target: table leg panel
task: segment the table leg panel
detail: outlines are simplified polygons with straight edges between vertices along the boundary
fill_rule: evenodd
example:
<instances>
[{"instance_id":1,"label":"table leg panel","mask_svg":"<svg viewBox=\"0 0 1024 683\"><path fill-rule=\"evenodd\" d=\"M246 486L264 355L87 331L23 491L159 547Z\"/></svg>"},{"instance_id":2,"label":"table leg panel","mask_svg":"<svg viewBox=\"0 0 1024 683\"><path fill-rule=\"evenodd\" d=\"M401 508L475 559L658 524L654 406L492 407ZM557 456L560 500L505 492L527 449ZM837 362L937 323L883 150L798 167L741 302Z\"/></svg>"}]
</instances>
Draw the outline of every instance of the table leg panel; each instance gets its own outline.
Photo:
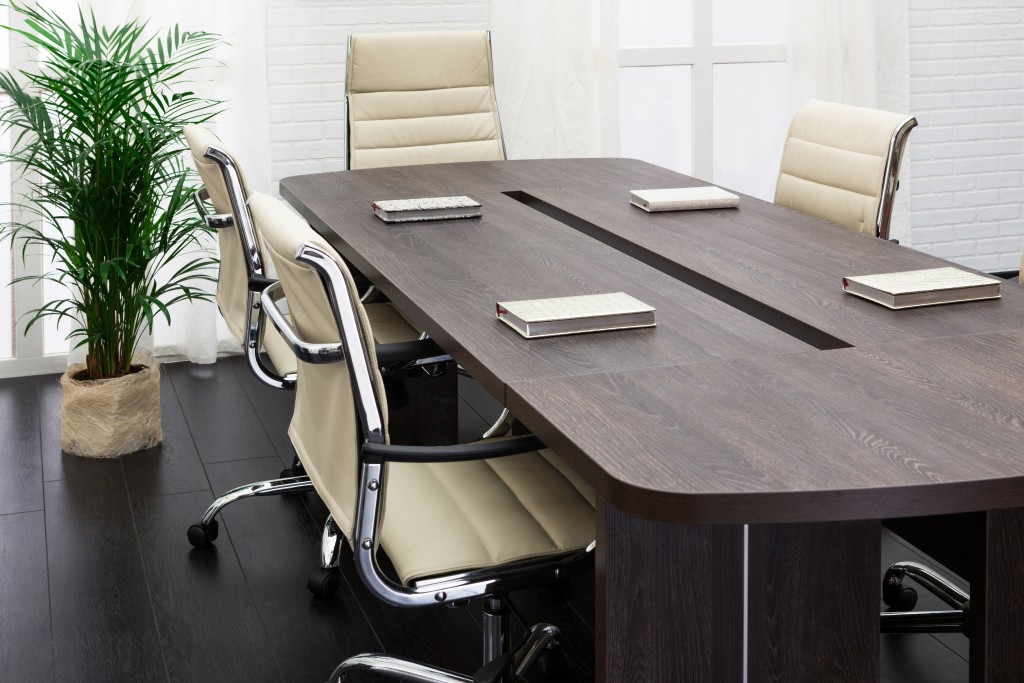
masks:
<instances>
[{"instance_id":1,"label":"table leg panel","mask_svg":"<svg viewBox=\"0 0 1024 683\"><path fill-rule=\"evenodd\" d=\"M711 525L678 525L635 518L603 502L598 505L597 588L597 658L598 680L619 683L669 681L681 683L714 681L725 683L742 681L742 582L743 534L741 526Z\"/></svg>"},{"instance_id":2,"label":"table leg panel","mask_svg":"<svg viewBox=\"0 0 1024 683\"><path fill-rule=\"evenodd\" d=\"M984 532L984 568L971 584L970 643L970 682L975 683L1015 683L1024 679L1024 563L1024 508L987 511Z\"/></svg>"},{"instance_id":3,"label":"table leg panel","mask_svg":"<svg viewBox=\"0 0 1024 683\"><path fill-rule=\"evenodd\" d=\"M870 682L880 680L879 658L880 526L878 521L764 525L749 526L748 680L761 682L824 681Z\"/></svg>"},{"instance_id":4,"label":"table leg panel","mask_svg":"<svg viewBox=\"0 0 1024 683\"><path fill-rule=\"evenodd\" d=\"M385 385L389 400L389 429L392 443L419 445L442 445L458 443L458 373L454 363L448 363L444 375L431 377L421 370L394 377L385 378Z\"/></svg>"}]
</instances>

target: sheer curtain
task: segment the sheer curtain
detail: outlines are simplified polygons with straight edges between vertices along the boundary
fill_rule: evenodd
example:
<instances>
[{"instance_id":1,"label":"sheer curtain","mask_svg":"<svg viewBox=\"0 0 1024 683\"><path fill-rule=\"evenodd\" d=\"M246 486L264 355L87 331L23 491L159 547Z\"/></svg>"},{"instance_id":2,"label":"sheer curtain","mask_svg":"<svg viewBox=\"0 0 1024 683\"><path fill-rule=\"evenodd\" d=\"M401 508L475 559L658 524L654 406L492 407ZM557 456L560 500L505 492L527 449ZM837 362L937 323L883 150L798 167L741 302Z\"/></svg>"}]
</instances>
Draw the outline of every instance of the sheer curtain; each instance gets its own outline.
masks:
<instances>
[{"instance_id":1,"label":"sheer curtain","mask_svg":"<svg viewBox=\"0 0 1024 683\"><path fill-rule=\"evenodd\" d=\"M908 0L789 0L789 28L790 102L792 112L809 99L813 98L909 114L909 65ZM903 244L910 245L910 165L905 158L901 171L901 188L898 193L892 219L891 234Z\"/></svg>"},{"instance_id":2,"label":"sheer curtain","mask_svg":"<svg viewBox=\"0 0 1024 683\"><path fill-rule=\"evenodd\" d=\"M493 0L491 6L491 25L497 100L509 158L613 156L618 155L618 99L617 88L618 0Z\"/></svg>"},{"instance_id":3,"label":"sheer curtain","mask_svg":"<svg viewBox=\"0 0 1024 683\"><path fill-rule=\"evenodd\" d=\"M89 4L101 23L111 24L132 17L149 20L151 28L161 31L177 23L182 30L207 31L220 34L225 41L213 57L222 64L201 75L195 84L196 92L225 101L225 111L210 126L242 161L247 180L253 190L270 192L270 155L266 73L266 1L261 0L94 0ZM170 326L161 318L155 327L153 337L143 342L144 347L153 349L157 355L179 355L200 363L215 362L218 352L240 350L220 316L215 303L211 302L182 302L172 307ZM76 16L78 4L75 0L50 0L49 5L69 17ZM208 239L208 246L216 252L216 239Z\"/></svg>"}]
</instances>

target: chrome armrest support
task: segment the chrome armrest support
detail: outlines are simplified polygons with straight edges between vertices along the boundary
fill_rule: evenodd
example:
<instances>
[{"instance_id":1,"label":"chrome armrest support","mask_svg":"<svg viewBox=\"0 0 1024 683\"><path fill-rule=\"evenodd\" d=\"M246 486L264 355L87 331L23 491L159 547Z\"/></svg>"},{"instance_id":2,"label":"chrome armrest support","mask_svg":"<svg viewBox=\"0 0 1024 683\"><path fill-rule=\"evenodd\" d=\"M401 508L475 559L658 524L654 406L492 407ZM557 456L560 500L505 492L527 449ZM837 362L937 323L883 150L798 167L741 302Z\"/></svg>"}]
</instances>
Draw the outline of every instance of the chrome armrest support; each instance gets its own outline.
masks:
<instances>
[{"instance_id":1,"label":"chrome armrest support","mask_svg":"<svg viewBox=\"0 0 1024 683\"><path fill-rule=\"evenodd\" d=\"M379 464L386 462L454 462L486 459L509 456L542 449L545 447L542 441L534 435L526 435L508 439L502 439L465 444L434 446L418 446L372 443L365 442L361 449L361 458L364 463Z\"/></svg>"},{"instance_id":2,"label":"chrome armrest support","mask_svg":"<svg viewBox=\"0 0 1024 683\"><path fill-rule=\"evenodd\" d=\"M260 300L264 311L281 334L298 359L304 362L315 364L332 363L346 360L342 343L312 343L302 340L291 326L276 304L275 299L283 297L283 291L279 282L275 282L265 288L260 296Z\"/></svg>"},{"instance_id":3,"label":"chrome armrest support","mask_svg":"<svg viewBox=\"0 0 1024 683\"><path fill-rule=\"evenodd\" d=\"M231 214L213 214L208 211L205 202L209 200L209 192L205 187L193 193L193 202L198 212L203 219L208 228L218 229L230 227L233 227L234 223L233 218Z\"/></svg>"}]
</instances>

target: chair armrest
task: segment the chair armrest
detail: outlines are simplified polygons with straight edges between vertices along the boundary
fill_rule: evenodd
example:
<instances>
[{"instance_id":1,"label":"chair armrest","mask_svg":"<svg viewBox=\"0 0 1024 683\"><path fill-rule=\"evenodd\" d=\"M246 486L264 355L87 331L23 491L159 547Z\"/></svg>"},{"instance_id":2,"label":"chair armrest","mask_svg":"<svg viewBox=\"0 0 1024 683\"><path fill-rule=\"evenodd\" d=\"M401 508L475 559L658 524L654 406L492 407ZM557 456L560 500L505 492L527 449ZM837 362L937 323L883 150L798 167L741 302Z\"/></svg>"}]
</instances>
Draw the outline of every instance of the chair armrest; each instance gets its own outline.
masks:
<instances>
[{"instance_id":1,"label":"chair armrest","mask_svg":"<svg viewBox=\"0 0 1024 683\"><path fill-rule=\"evenodd\" d=\"M203 219L208 228L218 229L230 227L233 227L234 223L233 218L231 214L213 214L207 210L205 202L209 200L209 192L205 187L193 193L193 202L198 212Z\"/></svg>"},{"instance_id":2,"label":"chair armrest","mask_svg":"<svg viewBox=\"0 0 1024 683\"><path fill-rule=\"evenodd\" d=\"M278 308L275 299L280 298L283 294L280 282L273 282L265 287L260 296L261 305L274 326L280 333L298 359L308 363L317 364L339 362L345 359L344 349L342 343L311 343L301 339Z\"/></svg>"},{"instance_id":3,"label":"chair armrest","mask_svg":"<svg viewBox=\"0 0 1024 683\"><path fill-rule=\"evenodd\" d=\"M524 453L541 449L545 447L542 441L534 435L525 435L509 439L498 439L467 444L432 446L417 446L373 443L368 441L362 445L360 457L365 464L382 464L386 462L455 462L488 459Z\"/></svg>"}]
</instances>

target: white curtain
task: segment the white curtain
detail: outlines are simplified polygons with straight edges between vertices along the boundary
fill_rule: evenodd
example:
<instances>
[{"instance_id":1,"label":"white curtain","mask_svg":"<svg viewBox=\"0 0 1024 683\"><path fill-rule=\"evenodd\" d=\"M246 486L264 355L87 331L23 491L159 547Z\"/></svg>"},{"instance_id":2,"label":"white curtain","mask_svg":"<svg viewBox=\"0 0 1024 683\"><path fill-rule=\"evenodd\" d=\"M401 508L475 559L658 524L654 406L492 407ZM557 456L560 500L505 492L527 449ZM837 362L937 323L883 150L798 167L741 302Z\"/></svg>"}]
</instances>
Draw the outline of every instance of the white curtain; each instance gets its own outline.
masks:
<instances>
[{"instance_id":1,"label":"white curtain","mask_svg":"<svg viewBox=\"0 0 1024 683\"><path fill-rule=\"evenodd\" d=\"M509 158L617 156L618 152L617 36L618 0L492 0L491 25L497 99Z\"/></svg>"},{"instance_id":2,"label":"white curtain","mask_svg":"<svg viewBox=\"0 0 1024 683\"><path fill-rule=\"evenodd\" d=\"M809 99L813 98L909 114L909 67L908 0L789 0L789 25L790 105L793 112ZM891 235L903 244L910 245L910 165L905 157L901 170L901 183L893 213Z\"/></svg>"},{"instance_id":3,"label":"white curtain","mask_svg":"<svg viewBox=\"0 0 1024 683\"><path fill-rule=\"evenodd\" d=\"M270 192L270 155L266 73L266 0L93 0L89 4L100 22L111 25L128 17L148 20L152 29L163 31L177 23L182 30L214 32L223 36L224 42L213 57L222 65L206 71L195 85L196 92L225 101L225 111L210 126L243 163L247 181L253 190ZM184 356L193 362L208 363L215 362L218 352L240 351L213 302L182 302L172 307L170 326L160 317L151 339L143 340L143 348L153 349L157 355ZM77 0L49 0L48 5L70 17L77 13ZM215 253L217 247L215 238L207 243ZM72 353L71 363L84 352ZM206 289L212 293L215 288L211 283Z\"/></svg>"}]
</instances>

